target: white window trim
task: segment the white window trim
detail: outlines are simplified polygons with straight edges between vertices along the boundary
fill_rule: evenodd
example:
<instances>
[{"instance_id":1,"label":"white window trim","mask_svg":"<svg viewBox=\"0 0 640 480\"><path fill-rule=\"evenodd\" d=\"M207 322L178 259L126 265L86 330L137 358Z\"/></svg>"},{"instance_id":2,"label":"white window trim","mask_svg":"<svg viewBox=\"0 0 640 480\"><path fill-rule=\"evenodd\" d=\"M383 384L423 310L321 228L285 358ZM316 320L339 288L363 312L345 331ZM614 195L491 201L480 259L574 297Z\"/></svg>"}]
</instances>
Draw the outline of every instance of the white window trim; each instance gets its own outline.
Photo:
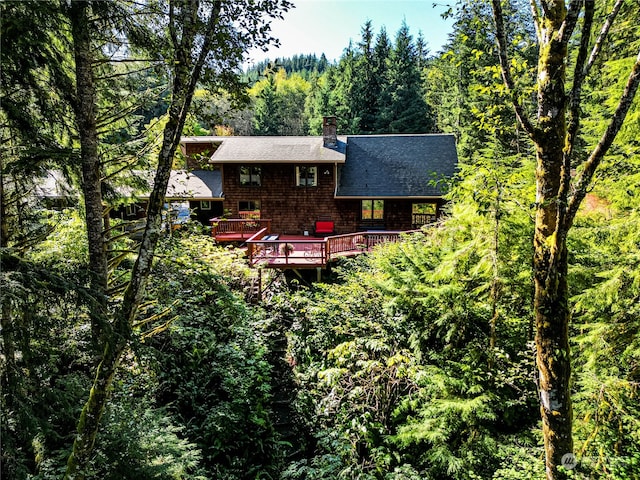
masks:
<instances>
[{"instance_id":1,"label":"white window trim","mask_svg":"<svg viewBox=\"0 0 640 480\"><path fill-rule=\"evenodd\" d=\"M316 187L318 184L318 166L304 166L296 166L296 186L301 187ZM307 175L303 177L301 175L303 168L306 173L313 171L313 183L307 183L309 179ZM300 183L303 179L304 183Z\"/></svg>"}]
</instances>

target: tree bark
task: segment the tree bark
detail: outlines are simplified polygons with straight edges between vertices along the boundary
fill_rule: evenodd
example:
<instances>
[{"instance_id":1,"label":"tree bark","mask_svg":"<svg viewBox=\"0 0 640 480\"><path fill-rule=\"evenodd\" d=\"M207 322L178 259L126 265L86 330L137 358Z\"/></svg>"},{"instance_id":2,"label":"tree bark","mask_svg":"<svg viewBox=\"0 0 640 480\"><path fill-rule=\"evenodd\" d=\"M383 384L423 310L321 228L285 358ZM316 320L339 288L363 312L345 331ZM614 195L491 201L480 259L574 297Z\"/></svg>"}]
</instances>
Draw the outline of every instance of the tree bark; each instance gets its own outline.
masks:
<instances>
[{"instance_id":1,"label":"tree bark","mask_svg":"<svg viewBox=\"0 0 640 480\"><path fill-rule=\"evenodd\" d=\"M562 478L562 456L573 453L572 426L572 410L570 390L571 364L568 333L569 315L567 280L567 262L566 233L559 222L559 212L566 207L567 198L559 196L563 179L569 175L569 165L565 165L563 152L567 130L566 120L565 87L567 44L557 35L567 14L563 2L557 2L545 9L546 15L542 18L538 71L538 119L539 139L536 143L537 168L536 173L536 211L534 241L534 306L538 376L538 384L546 460L546 473L548 478Z\"/></svg>"},{"instance_id":2,"label":"tree bark","mask_svg":"<svg viewBox=\"0 0 640 480\"><path fill-rule=\"evenodd\" d=\"M76 80L76 96L74 108L81 150L82 182L89 253L89 267L91 278L91 289L95 298L91 310L92 333L94 346L98 355L100 347L103 343L102 334L106 319L108 274L108 266L106 244L103 233L103 206L101 186L101 163L98 148L97 113L97 100L92 65L93 57L88 14L89 2L72 2L69 11L73 38Z\"/></svg>"},{"instance_id":3,"label":"tree bark","mask_svg":"<svg viewBox=\"0 0 640 480\"><path fill-rule=\"evenodd\" d=\"M629 79L608 127L591 155L583 162L583 173L576 181L571 180L571 159L579 130L579 122L582 84L597 56L621 4L618 0L607 18L587 61L587 54L594 13L594 4L578 0L563 2L541 0L539 10L536 2L531 2L539 48L537 106L537 124L530 123L517 99L507 57L507 45L500 0L492 0L501 68L505 85L511 94L517 116L534 143L536 150L536 206L533 267L534 273L534 302L536 357L540 406L543 430L546 461L546 475L548 479L566 478L567 474L563 464L563 457L573 460L571 384L571 363L569 334L570 312L567 276L568 270L568 254L566 240L574 218L595 171L619 131L640 82L640 53L630 74ZM570 57L567 49L582 9L584 10L582 30L571 93L567 95L565 87L566 70Z\"/></svg>"}]
</instances>

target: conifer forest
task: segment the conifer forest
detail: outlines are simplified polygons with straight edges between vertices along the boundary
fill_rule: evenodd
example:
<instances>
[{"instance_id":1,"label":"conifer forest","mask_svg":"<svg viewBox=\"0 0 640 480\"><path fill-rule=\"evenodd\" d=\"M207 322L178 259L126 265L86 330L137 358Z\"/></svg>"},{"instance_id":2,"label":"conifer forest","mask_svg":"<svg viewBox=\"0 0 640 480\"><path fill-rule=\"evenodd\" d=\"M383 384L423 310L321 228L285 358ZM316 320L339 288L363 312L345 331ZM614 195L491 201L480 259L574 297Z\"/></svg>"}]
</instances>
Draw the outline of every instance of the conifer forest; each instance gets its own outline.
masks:
<instances>
[{"instance_id":1,"label":"conifer forest","mask_svg":"<svg viewBox=\"0 0 640 480\"><path fill-rule=\"evenodd\" d=\"M427 32L412 32L405 22L396 32L366 20L338 60L305 53L246 66L247 51L276 44L268 25L294 8L288 0L74 0L0 1L0 419L1 479L427 480L640 479L640 94L640 8L637 0L457 0L447 13L454 26L442 51L431 51ZM455 136L459 161L456 176L446 184L446 213L438 222L332 266L319 281L279 270L264 269L260 301L250 295L256 274L241 248L215 243L210 227L191 220L175 230L166 227L165 197L171 171L186 163L179 147L181 137L202 135L319 136L325 115L336 116L339 135L448 133ZM143 223L134 236L126 222L108 216L133 200L122 193L139 184L142 169L154 174ZM36 194L53 170L79 195L63 207Z\"/></svg>"}]
</instances>

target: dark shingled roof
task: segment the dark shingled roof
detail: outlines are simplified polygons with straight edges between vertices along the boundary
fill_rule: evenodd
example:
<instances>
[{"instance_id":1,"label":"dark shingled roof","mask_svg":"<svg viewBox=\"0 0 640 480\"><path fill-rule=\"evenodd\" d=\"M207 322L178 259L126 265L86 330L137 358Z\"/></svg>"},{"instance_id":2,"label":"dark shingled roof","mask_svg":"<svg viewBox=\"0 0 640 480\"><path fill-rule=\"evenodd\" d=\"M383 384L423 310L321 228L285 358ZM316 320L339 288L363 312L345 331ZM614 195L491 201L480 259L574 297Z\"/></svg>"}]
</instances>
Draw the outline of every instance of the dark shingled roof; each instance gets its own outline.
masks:
<instances>
[{"instance_id":1,"label":"dark shingled roof","mask_svg":"<svg viewBox=\"0 0 640 480\"><path fill-rule=\"evenodd\" d=\"M437 197L443 194L441 182L433 183L444 178L451 178L455 173L457 162L457 155L454 136L446 134L426 134L424 135L383 135L349 136L347 140L346 163L339 167L339 181L335 197Z\"/></svg>"}]
</instances>

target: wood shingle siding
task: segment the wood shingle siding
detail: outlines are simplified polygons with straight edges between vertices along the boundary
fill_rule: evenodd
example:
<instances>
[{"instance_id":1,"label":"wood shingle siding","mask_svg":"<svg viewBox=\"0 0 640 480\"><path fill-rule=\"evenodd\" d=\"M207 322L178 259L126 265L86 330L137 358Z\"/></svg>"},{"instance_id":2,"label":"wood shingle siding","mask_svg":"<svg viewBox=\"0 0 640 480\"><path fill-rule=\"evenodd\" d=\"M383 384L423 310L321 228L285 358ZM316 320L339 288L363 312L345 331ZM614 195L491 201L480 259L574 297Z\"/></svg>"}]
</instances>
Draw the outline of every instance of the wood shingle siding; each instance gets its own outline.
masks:
<instances>
[{"instance_id":1,"label":"wood shingle siding","mask_svg":"<svg viewBox=\"0 0 640 480\"><path fill-rule=\"evenodd\" d=\"M314 234L316 221L321 218L332 220L335 234L344 234L367 230L401 231L414 229L427 221L435 221L442 210L444 184L454 177L457 166L457 156L454 136L441 134L341 136L335 134L335 117L328 118L323 122L326 132L320 137L185 137L183 151L188 155L206 154L212 150L209 161L210 168L219 169L222 177L221 195L225 216L238 219L242 210L258 208L261 218L271 220L271 232L287 235ZM242 168L245 185L240 181ZM435 208L424 207L431 203ZM254 176L259 172L259 182Z\"/></svg>"},{"instance_id":2,"label":"wood shingle siding","mask_svg":"<svg viewBox=\"0 0 640 480\"><path fill-rule=\"evenodd\" d=\"M306 231L311 232L315 221L320 217L333 217L338 207L334 198L334 168L330 166L318 166L318 186L296 186L295 164L273 164L263 165L261 172L261 186L240 185L240 165L228 164L223 166L223 179L224 205L232 217L238 217L240 201L259 201L261 218L272 219L272 231L287 234L300 234ZM336 221L336 230L346 231L349 227L344 221L341 226Z\"/></svg>"}]
</instances>

